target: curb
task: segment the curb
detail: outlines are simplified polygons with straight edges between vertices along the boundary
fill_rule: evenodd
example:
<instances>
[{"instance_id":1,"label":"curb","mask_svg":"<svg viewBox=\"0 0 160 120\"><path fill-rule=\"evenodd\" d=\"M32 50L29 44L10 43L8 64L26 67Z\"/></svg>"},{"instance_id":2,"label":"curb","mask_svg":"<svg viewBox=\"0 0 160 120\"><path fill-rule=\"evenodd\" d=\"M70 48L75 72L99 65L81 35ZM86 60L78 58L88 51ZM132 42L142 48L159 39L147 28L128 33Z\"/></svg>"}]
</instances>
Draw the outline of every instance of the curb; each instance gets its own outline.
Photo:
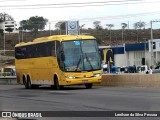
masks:
<instances>
[{"instance_id":1,"label":"curb","mask_svg":"<svg viewBox=\"0 0 160 120\"><path fill-rule=\"evenodd\" d=\"M0 84L3 85L3 84L6 85L8 84L9 86L9 84L14 85L18 84L17 83L16 76L4 76L6 77L0 76Z\"/></svg>"}]
</instances>

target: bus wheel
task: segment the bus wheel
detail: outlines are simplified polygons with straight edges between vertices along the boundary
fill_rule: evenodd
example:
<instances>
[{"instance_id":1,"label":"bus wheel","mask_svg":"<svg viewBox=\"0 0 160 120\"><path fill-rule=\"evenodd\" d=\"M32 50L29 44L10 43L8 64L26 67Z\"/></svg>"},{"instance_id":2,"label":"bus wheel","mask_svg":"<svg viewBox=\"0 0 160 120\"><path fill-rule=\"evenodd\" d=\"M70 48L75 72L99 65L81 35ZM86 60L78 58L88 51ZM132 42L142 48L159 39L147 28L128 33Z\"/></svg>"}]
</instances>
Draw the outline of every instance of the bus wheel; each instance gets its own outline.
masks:
<instances>
[{"instance_id":1,"label":"bus wheel","mask_svg":"<svg viewBox=\"0 0 160 120\"><path fill-rule=\"evenodd\" d=\"M89 84L85 84L86 88L88 89L92 88L93 84L91 83L87 83Z\"/></svg>"},{"instance_id":2,"label":"bus wheel","mask_svg":"<svg viewBox=\"0 0 160 120\"><path fill-rule=\"evenodd\" d=\"M24 75L23 77L23 83L25 87L25 89L28 89L28 84L26 79Z\"/></svg>"},{"instance_id":3,"label":"bus wheel","mask_svg":"<svg viewBox=\"0 0 160 120\"><path fill-rule=\"evenodd\" d=\"M31 77L27 76L27 83L28 89L31 89L32 87L31 83L30 78Z\"/></svg>"},{"instance_id":4,"label":"bus wheel","mask_svg":"<svg viewBox=\"0 0 160 120\"><path fill-rule=\"evenodd\" d=\"M56 90L60 90L60 86L58 80L58 78L56 77L54 77L54 87Z\"/></svg>"}]
</instances>

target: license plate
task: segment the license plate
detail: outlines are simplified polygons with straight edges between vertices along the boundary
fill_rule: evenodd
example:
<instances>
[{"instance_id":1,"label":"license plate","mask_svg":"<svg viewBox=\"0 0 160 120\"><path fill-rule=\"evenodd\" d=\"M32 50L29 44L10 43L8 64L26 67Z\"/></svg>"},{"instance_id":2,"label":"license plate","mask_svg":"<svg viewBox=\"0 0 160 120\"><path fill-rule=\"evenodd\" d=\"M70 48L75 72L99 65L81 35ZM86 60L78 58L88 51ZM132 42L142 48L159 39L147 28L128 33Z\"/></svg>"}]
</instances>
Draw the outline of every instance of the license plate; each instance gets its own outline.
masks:
<instances>
[{"instance_id":1,"label":"license plate","mask_svg":"<svg viewBox=\"0 0 160 120\"><path fill-rule=\"evenodd\" d=\"M82 82L86 83L87 82L89 81L87 80L82 80Z\"/></svg>"}]
</instances>

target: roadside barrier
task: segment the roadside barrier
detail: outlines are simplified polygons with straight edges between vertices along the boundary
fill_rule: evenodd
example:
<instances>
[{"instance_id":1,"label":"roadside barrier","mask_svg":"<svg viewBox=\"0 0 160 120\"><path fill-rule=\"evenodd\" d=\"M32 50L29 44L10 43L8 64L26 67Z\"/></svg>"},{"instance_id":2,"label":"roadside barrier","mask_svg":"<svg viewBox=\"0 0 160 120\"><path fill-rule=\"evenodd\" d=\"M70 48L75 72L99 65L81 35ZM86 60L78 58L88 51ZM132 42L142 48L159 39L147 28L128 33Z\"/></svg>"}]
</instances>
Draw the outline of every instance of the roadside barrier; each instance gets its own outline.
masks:
<instances>
[{"instance_id":1,"label":"roadside barrier","mask_svg":"<svg viewBox=\"0 0 160 120\"><path fill-rule=\"evenodd\" d=\"M0 76L0 84L17 84L16 76Z\"/></svg>"},{"instance_id":2,"label":"roadside barrier","mask_svg":"<svg viewBox=\"0 0 160 120\"><path fill-rule=\"evenodd\" d=\"M160 74L139 74L133 73L135 74L106 74L102 76L102 83L99 85L106 86L122 87L160 87Z\"/></svg>"},{"instance_id":3,"label":"roadside barrier","mask_svg":"<svg viewBox=\"0 0 160 120\"><path fill-rule=\"evenodd\" d=\"M160 87L160 76L159 72L158 74L139 74L133 73L135 74L103 74L102 77L102 82L99 84L95 84L97 85L104 86L121 87ZM0 84L17 84L16 76L0 76Z\"/></svg>"}]
</instances>

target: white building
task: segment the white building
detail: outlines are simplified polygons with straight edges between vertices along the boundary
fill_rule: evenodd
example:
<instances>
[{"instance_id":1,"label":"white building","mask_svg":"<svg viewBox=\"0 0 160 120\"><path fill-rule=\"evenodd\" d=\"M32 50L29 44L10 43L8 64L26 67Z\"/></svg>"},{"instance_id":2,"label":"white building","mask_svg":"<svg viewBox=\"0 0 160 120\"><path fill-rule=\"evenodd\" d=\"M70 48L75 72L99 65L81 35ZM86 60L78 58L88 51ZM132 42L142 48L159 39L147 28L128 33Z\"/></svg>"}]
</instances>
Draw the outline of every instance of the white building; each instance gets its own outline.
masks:
<instances>
[{"instance_id":1,"label":"white building","mask_svg":"<svg viewBox=\"0 0 160 120\"><path fill-rule=\"evenodd\" d=\"M5 30L8 28L12 28L13 29L12 33L18 33L19 32L16 28L16 22L14 21L5 21L1 23L0 24L0 29L3 29L4 31L4 33L8 33L9 32Z\"/></svg>"},{"instance_id":2,"label":"white building","mask_svg":"<svg viewBox=\"0 0 160 120\"><path fill-rule=\"evenodd\" d=\"M154 64L160 62L160 39L153 39L152 43L153 42L153 62ZM149 40L149 52L152 52L151 49L151 40Z\"/></svg>"},{"instance_id":3,"label":"white building","mask_svg":"<svg viewBox=\"0 0 160 120\"><path fill-rule=\"evenodd\" d=\"M151 58L151 46L150 39L148 42L144 43L127 44L125 44L122 46L113 47L107 46L102 48L102 47L99 48L103 49L112 49L114 57L114 65L117 66L121 67L126 66L131 66L135 65L137 66L146 65L148 66L155 65L160 62L160 39L154 39L153 42L153 55ZM151 64L151 60L153 61Z\"/></svg>"}]
</instances>

